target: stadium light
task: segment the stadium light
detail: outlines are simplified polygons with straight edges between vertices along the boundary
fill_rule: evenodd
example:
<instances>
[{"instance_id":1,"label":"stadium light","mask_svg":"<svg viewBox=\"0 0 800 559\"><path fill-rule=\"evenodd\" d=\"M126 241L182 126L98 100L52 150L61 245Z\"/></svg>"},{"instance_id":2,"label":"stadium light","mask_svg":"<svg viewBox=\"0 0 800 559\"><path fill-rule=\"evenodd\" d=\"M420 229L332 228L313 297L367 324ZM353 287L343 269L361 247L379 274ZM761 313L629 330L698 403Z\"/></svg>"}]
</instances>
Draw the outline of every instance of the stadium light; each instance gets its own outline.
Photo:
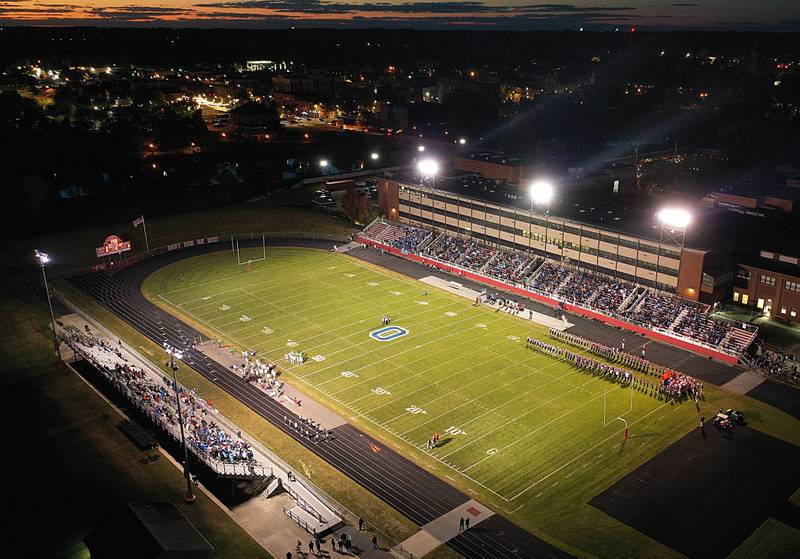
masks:
<instances>
[{"instance_id":1,"label":"stadium light","mask_svg":"<svg viewBox=\"0 0 800 559\"><path fill-rule=\"evenodd\" d=\"M531 203L534 203L538 205L549 205L554 193L554 191L552 183L546 180L535 180L530 186L529 190L531 199Z\"/></svg>"},{"instance_id":2,"label":"stadium light","mask_svg":"<svg viewBox=\"0 0 800 559\"><path fill-rule=\"evenodd\" d=\"M194 503L196 500L196 496L193 491L192 483L189 468L188 451L186 443L183 419L181 409L180 396L178 386L177 373L178 367L175 361L176 357L179 360L183 358L183 351L170 345L168 342L164 342L163 346L167 354L170 354L170 362L166 364L172 370L173 380L173 386L175 394L177 412L181 438L184 454L184 475L187 485L187 492L183 499L187 503Z\"/></svg>"},{"instance_id":3,"label":"stadium light","mask_svg":"<svg viewBox=\"0 0 800 559\"><path fill-rule=\"evenodd\" d=\"M424 159L419 162L417 167L423 177L433 177L437 174L439 170L439 166L438 162L432 159L428 158L429 159Z\"/></svg>"},{"instance_id":4,"label":"stadium light","mask_svg":"<svg viewBox=\"0 0 800 559\"><path fill-rule=\"evenodd\" d=\"M46 293L51 319L51 325L53 333L53 339L55 350L60 363L62 359L54 315L51 298L47 281L45 266L50 260L48 255L38 250L35 250L35 258L37 259L42 271L43 283L44 289Z\"/></svg>"},{"instance_id":5,"label":"stadium light","mask_svg":"<svg viewBox=\"0 0 800 559\"><path fill-rule=\"evenodd\" d=\"M676 208L664 208L657 213L657 217L662 224L673 229L685 229L690 224L692 217L689 211L681 208Z\"/></svg>"},{"instance_id":6,"label":"stadium light","mask_svg":"<svg viewBox=\"0 0 800 559\"><path fill-rule=\"evenodd\" d=\"M426 149L426 147L424 145L420 144L419 146L418 144L417 150L421 153L425 151Z\"/></svg>"}]
</instances>

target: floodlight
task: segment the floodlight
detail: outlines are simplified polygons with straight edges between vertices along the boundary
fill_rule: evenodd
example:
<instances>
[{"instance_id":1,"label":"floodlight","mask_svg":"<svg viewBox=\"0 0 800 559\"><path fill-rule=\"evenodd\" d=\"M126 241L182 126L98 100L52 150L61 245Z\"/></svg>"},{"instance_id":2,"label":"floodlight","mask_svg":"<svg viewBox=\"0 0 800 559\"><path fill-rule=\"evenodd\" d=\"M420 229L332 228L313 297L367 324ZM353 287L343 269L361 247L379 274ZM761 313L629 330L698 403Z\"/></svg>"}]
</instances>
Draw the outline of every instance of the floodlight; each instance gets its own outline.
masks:
<instances>
[{"instance_id":1,"label":"floodlight","mask_svg":"<svg viewBox=\"0 0 800 559\"><path fill-rule=\"evenodd\" d=\"M47 254L42 252L38 250L35 250L35 256L39 261L42 266L47 263L49 262L49 258Z\"/></svg>"},{"instance_id":2,"label":"floodlight","mask_svg":"<svg viewBox=\"0 0 800 559\"><path fill-rule=\"evenodd\" d=\"M676 229L685 229L691 221L691 215L688 210L680 208L665 208L657 213L657 217L662 224L668 227Z\"/></svg>"},{"instance_id":3,"label":"floodlight","mask_svg":"<svg viewBox=\"0 0 800 559\"><path fill-rule=\"evenodd\" d=\"M439 170L439 166L438 162L432 159L422 159L418 164L418 169L423 177L432 177L436 175Z\"/></svg>"},{"instance_id":4,"label":"floodlight","mask_svg":"<svg viewBox=\"0 0 800 559\"><path fill-rule=\"evenodd\" d=\"M553 185L549 181L543 180L537 180L532 183L530 187L530 195L533 203L546 205L550 203L554 193Z\"/></svg>"}]
</instances>

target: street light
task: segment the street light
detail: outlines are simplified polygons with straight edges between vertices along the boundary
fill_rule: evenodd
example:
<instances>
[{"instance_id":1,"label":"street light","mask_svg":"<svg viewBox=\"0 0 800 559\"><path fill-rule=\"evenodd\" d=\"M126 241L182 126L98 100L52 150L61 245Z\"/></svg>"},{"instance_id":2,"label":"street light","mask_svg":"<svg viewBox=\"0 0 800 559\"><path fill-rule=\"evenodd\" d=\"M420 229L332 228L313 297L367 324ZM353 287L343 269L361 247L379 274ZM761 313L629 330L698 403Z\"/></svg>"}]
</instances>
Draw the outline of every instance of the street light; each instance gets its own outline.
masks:
<instances>
[{"instance_id":1,"label":"street light","mask_svg":"<svg viewBox=\"0 0 800 559\"><path fill-rule=\"evenodd\" d=\"M417 150L421 153L425 151L426 149L426 147L424 145L420 144L419 146L418 144Z\"/></svg>"},{"instance_id":2,"label":"street light","mask_svg":"<svg viewBox=\"0 0 800 559\"><path fill-rule=\"evenodd\" d=\"M552 183L546 180L538 179L531 184L529 189L530 199L530 210L532 215L534 204L541 206L545 206L545 257L549 252L547 247L549 234L549 213L550 205L554 192Z\"/></svg>"},{"instance_id":3,"label":"street light","mask_svg":"<svg viewBox=\"0 0 800 559\"><path fill-rule=\"evenodd\" d=\"M327 167L329 163L328 160L324 159L321 159L319 163L320 167L324 169L325 168Z\"/></svg>"},{"instance_id":4,"label":"street light","mask_svg":"<svg viewBox=\"0 0 800 559\"><path fill-rule=\"evenodd\" d=\"M465 145L467 141L465 137L464 139L463 137L459 139L458 142L461 145Z\"/></svg>"},{"instance_id":5,"label":"street light","mask_svg":"<svg viewBox=\"0 0 800 559\"><path fill-rule=\"evenodd\" d=\"M370 155L371 159L374 161L378 160L380 157L379 153L377 152L372 152Z\"/></svg>"},{"instance_id":6,"label":"street light","mask_svg":"<svg viewBox=\"0 0 800 559\"><path fill-rule=\"evenodd\" d=\"M47 254L35 249L35 256L38 261L41 268L45 292L46 292L51 319L51 324L53 332L53 340L55 349L59 362L62 361L62 357L60 349L60 344L58 338L52 303L47 281L45 269L45 264L49 262L49 258Z\"/></svg>"},{"instance_id":7,"label":"street light","mask_svg":"<svg viewBox=\"0 0 800 559\"><path fill-rule=\"evenodd\" d=\"M165 350L170 356L170 362L166 364L172 369L173 381L173 386L175 394L178 419L180 429L181 441L184 453L184 475L187 485L187 492L184 498L185 503L192 503L196 501L196 495L194 494L189 470L188 450L185 437L183 419L180 402L180 397L178 388L177 373L178 368L174 358L183 359L183 353L166 342L163 345Z\"/></svg>"}]
</instances>

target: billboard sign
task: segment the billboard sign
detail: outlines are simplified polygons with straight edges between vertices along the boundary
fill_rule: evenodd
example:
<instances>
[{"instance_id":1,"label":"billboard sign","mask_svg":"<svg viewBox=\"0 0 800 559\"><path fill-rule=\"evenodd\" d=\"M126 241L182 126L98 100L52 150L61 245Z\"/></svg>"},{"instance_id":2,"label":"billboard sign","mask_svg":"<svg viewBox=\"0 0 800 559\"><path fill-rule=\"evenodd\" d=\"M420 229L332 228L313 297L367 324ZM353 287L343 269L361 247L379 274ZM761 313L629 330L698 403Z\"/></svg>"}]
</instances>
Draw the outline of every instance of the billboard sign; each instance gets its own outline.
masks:
<instances>
[{"instance_id":1,"label":"billboard sign","mask_svg":"<svg viewBox=\"0 0 800 559\"><path fill-rule=\"evenodd\" d=\"M96 254L98 258L122 253L131 250L131 241L124 241L119 237L115 235L111 235L105 239L101 247L96 247Z\"/></svg>"}]
</instances>

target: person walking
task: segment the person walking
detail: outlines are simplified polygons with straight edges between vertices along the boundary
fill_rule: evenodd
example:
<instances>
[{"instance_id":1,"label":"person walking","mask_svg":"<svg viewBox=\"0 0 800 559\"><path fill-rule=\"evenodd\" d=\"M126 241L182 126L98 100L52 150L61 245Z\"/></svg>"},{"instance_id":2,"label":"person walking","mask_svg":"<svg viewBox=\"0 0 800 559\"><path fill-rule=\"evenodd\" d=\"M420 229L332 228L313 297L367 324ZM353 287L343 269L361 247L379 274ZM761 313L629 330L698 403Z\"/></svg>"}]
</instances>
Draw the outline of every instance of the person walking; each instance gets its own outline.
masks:
<instances>
[{"instance_id":1,"label":"person walking","mask_svg":"<svg viewBox=\"0 0 800 559\"><path fill-rule=\"evenodd\" d=\"M313 540L309 540L308 545L309 550L309 554L314 554L314 544Z\"/></svg>"},{"instance_id":2,"label":"person walking","mask_svg":"<svg viewBox=\"0 0 800 559\"><path fill-rule=\"evenodd\" d=\"M465 530L469 530L469 523L470 521L468 517L465 520Z\"/></svg>"},{"instance_id":3,"label":"person walking","mask_svg":"<svg viewBox=\"0 0 800 559\"><path fill-rule=\"evenodd\" d=\"M460 517L459 526L459 532L464 531L465 521L464 517Z\"/></svg>"},{"instance_id":4,"label":"person walking","mask_svg":"<svg viewBox=\"0 0 800 559\"><path fill-rule=\"evenodd\" d=\"M359 531L363 531L364 521L362 517L359 517L358 523L358 527Z\"/></svg>"},{"instance_id":5,"label":"person walking","mask_svg":"<svg viewBox=\"0 0 800 559\"><path fill-rule=\"evenodd\" d=\"M373 535L372 538L373 549L378 549L378 540L376 535Z\"/></svg>"}]
</instances>

